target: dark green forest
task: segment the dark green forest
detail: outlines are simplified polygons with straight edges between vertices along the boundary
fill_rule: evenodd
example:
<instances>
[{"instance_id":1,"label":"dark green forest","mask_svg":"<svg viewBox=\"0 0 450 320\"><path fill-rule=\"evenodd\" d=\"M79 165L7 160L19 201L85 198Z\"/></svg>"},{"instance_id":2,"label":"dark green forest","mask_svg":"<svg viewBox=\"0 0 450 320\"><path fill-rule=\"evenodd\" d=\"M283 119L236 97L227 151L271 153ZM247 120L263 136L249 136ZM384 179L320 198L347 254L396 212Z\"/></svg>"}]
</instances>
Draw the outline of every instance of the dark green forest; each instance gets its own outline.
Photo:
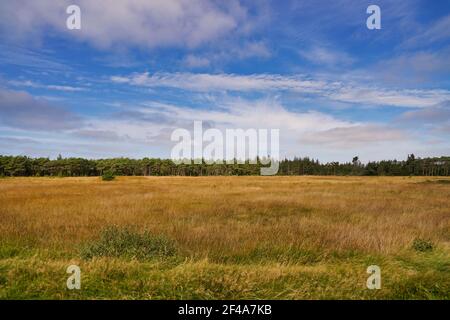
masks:
<instances>
[{"instance_id":1,"label":"dark green forest","mask_svg":"<svg viewBox=\"0 0 450 320\"><path fill-rule=\"evenodd\" d=\"M25 156L0 156L0 176L4 177L25 176L99 176L106 173L127 176L167 176L171 175L188 176L237 175L259 175L262 164L205 164L182 164L176 165L169 159L149 158L138 159L122 158L100 159L91 160L80 158L64 158L60 156L56 159L52 160L48 158L33 158ZM450 157L428 158L417 158L412 154L407 156L407 160L389 160L373 162L362 164L357 157L346 163L332 162L322 163L314 159L306 158L283 159L280 163L278 175L342 175L377 176L448 176L450 172Z\"/></svg>"}]
</instances>

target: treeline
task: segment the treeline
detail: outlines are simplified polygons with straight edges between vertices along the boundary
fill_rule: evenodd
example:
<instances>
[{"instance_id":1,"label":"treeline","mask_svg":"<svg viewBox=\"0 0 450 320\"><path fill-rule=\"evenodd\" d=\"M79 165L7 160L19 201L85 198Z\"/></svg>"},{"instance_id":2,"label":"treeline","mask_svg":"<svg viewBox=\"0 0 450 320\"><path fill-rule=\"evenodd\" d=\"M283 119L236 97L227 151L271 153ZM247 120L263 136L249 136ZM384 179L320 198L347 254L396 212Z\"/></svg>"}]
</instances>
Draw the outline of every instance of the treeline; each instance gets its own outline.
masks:
<instances>
[{"instance_id":1,"label":"treeline","mask_svg":"<svg viewBox=\"0 0 450 320\"><path fill-rule=\"evenodd\" d=\"M392 160L374 161L363 164L359 161L358 157L354 157L351 162L343 163L335 162L321 163L317 160L313 160L308 158L296 158L292 160L281 161L279 175L350 175L373 176L446 176L450 175L450 157L422 158L416 158L413 153L403 161Z\"/></svg>"},{"instance_id":2,"label":"treeline","mask_svg":"<svg viewBox=\"0 0 450 320\"><path fill-rule=\"evenodd\" d=\"M184 176L259 175L262 164L205 164L184 164L176 165L171 160L154 158L133 159L125 158L100 159L92 160L80 158L64 158L60 156L54 160L47 158L32 158L24 156L0 156L0 176L6 177L21 176L99 176L105 173L111 173L115 175L134 176L164 176L175 175ZM450 172L450 157L428 158L417 158L412 154L402 161L392 160L373 162L362 164L357 157L346 163L333 162L321 163L317 160L308 158L285 159L280 161L278 175L350 175L373 176L448 176Z\"/></svg>"}]
</instances>

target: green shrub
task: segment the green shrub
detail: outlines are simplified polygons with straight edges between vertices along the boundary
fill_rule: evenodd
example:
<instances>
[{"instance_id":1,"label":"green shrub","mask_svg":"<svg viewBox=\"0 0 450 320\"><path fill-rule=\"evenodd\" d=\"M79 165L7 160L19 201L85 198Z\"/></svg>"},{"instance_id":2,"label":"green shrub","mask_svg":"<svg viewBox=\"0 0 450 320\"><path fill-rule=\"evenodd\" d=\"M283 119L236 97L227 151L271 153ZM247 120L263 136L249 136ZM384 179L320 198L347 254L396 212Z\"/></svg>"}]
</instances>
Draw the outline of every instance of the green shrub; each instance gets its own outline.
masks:
<instances>
[{"instance_id":1,"label":"green shrub","mask_svg":"<svg viewBox=\"0 0 450 320\"><path fill-rule=\"evenodd\" d=\"M174 241L162 235L153 235L147 231L140 233L134 231L128 228L120 228L113 226L105 229L101 234L99 240L92 243L82 249L81 254L82 258L87 259L95 257L117 257L134 258L141 260L156 258L162 258L176 255L176 247Z\"/></svg>"},{"instance_id":2,"label":"green shrub","mask_svg":"<svg viewBox=\"0 0 450 320\"><path fill-rule=\"evenodd\" d=\"M433 243L429 240L418 238L414 239L414 240L412 245L413 249L419 252L423 252L432 251L434 247Z\"/></svg>"},{"instance_id":3,"label":"green shrub","mask_svg":"<svg viewBox=\"0 0 450 320\"><path fill-rule=\"evenodd\" d=\"M115 177L113 173L109 171L108 171L104 173L103 173L102 177L101 177L103 181L111 181L115 179Z\"/></svg>"}]
</instances>

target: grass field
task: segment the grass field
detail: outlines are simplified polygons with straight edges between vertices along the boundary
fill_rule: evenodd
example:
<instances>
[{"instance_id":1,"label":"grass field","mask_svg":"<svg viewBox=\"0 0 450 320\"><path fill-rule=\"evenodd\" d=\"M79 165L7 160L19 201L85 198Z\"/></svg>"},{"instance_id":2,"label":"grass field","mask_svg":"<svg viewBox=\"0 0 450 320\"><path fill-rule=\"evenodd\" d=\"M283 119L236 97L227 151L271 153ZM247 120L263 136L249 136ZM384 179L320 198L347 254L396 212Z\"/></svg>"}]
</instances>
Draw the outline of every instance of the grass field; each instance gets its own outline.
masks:
<instances>
[{"instance_id":1,"label":"grass field","mask_svg":"<svg viewBox=\"0 0 450 320\"><path fill-rule=\"evenodd\" d=\"M120 177L108 183L97 178L0 178L0 299L48 298L53 299L333 299L450 299L450 179L425 177ZM382 282L380 291L366 289L368 265L380 265ZM71 263L81 267L81 290L68 290L66 269Z\"/></svg>"}]
</instances>

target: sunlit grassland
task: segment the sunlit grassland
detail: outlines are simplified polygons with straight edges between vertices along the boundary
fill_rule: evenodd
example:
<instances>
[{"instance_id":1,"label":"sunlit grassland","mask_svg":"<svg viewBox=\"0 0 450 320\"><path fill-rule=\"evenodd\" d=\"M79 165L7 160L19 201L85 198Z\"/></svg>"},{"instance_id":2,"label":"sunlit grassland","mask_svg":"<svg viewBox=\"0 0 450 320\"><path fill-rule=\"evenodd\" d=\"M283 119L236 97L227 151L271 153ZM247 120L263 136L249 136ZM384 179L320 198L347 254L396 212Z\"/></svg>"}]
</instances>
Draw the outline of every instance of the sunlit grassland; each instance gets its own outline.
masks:
<instances>
[{"instance_id":1,"label":"sunlit grassland","mask_svg":"<svg viewBox=\"0 0 450 320\"><path fill-rule=\"evenodd\" d=\"M312 299L324 298L377 299L450 299L450 186L448 178L413 177L120 177L107 183L98 178L0 178L0 298L40 298L201 299L235 298ZM85 255L86 249L99 243L103 230L111 226L137 234L146 233L173 243L176 250L169 255L159 255L150 250L144 256L139 255L140 240L127 242L120 251L98 248ZM80 265L82 273L82 289L70 291L66 287L66 267L72 264ZM367 290L366 285L366 267L374 264L381 267L382 285L381 290Z\"/></svg>"}]
</instances>

